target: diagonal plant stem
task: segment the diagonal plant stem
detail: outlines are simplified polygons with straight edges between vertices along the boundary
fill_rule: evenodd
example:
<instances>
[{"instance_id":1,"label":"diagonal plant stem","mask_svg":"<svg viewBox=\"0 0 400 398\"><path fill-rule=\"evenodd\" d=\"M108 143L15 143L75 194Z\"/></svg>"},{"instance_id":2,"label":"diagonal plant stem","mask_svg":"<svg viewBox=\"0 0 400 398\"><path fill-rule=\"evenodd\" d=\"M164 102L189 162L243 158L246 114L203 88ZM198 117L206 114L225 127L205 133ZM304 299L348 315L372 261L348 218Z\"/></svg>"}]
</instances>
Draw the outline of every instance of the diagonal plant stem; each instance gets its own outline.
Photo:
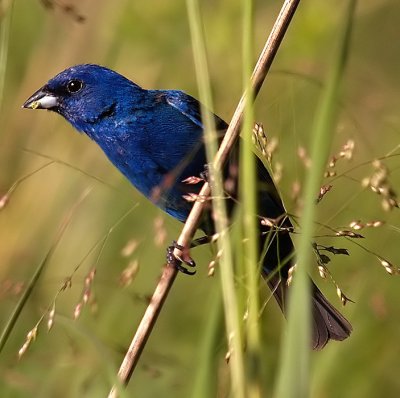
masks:
<instances>
[{"instance_id":1,"label":"diagonal plant stem","mask_svg":"<svg viewBox=\"0 0 400 398\"><path fill-rule=\"evenodd\" d=\"M84 191L79 199L67 213L62 222L52 244L41 262L36 269L13 311L9 319L1 332L0 339L0 353L1 353L20 315L38 282L39 279L59 244L66 230L69 225L76 210L89 194L91 190L90 188Z\"/></svg>"},{"instance_id":2,"label":"diagonal plant stem","mask_svg":"<svg viewBox=\"0 0 400 398\"><path fill-rule=\"evenodd\" d=\"M146 310L141 322L138 327L118 372L118 377L124 385L128 383L157 319L178 272L175 268L165 265L162 275L154 292L149 305ZM285 0L267 41L260 55L251 77L252 101L256 97L263 83L296 10L300 0ZM221 169L235 143L239 135L248 94L244 93L239 102L214 160L214 169ZM188 218L177 241L182 247L188 247L195 233L207 200L202 200L195 202ZM207 198L211 192L211 186L206 181L199 194L199 198ZM118 398L118 388L114 384L107 398Z\"/></svg>"}]
</instances>

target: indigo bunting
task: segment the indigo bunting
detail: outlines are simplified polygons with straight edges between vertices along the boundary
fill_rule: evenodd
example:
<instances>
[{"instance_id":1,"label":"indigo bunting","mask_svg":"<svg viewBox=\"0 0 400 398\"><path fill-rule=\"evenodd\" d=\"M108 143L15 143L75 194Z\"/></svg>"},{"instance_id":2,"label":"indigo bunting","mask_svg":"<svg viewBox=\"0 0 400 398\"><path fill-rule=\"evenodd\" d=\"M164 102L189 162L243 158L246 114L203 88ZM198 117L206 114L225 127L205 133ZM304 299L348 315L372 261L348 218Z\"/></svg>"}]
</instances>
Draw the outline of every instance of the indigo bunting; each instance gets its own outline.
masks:
<instances>
[{"instance_id":1,"label":"indigo bunting","mask_svg":"<svg viewBox=\"0 0 400 398\"><path fill-rule=\"evenodd\" d=\"M184 223L193 205L185 196L198 193L201 187L201 177L190 185L184 181L190 177L204 176L206 162L200 104L197 100L181 91L173 90L146 90L114 71L97 65L85 64L71 67L58 74L29 98L24 104L25 108L51 110L61 115L77 130L86 134L100 146L109 159L140 192L169 214ZM260 255L269 247L262 261L262 273L284 313L286 309L288 269L293 265L293 245L290 235L292 227L274 183L261 161L257 157L257 175L258 181L257 204L259 220L279 220L275 224L267 222L258 222L260 235ZM313 282L312 285L312 348L322 349L329 340L343 340L349 336L352 329L350 324L327 300ZM237 195L237 158L234 153L227 163L223 172L230 198ZM209 236L215 232L210 208L205 213L199 227ZM228 125L214 114L217 131L224 132ZM227 205L230 214L234 209L236 200L230 199ZM240 141L233 152L237 154Z\"/></svg>"}]
</instances>

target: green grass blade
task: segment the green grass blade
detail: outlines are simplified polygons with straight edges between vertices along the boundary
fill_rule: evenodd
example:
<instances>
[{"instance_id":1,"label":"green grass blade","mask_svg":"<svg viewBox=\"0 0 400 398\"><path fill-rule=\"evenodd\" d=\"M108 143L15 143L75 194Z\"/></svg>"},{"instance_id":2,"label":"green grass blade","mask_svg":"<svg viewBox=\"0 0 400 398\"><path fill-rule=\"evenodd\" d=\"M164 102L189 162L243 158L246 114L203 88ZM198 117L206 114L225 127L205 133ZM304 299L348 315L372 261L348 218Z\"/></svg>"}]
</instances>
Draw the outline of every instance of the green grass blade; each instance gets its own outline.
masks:
<instances>
[{"instance_id":1,"label":"green grass blade","mask_svg":"<svg viewBox=\"0 0 400 398\"><path fill-rule=\"evenodd\" d=\"M18 302L4 327L2 332L0 336L0 353L1 353L21 313L24 307L32 293L43 271L50 259L57 245L58 241L57 239L47 253L42 261L36 269L24 292L18 301Z\"/></svg>"},{"instance_id":2,"label":"green grass blade","mask_svg":"<svg viewBox=\"0 0 400 398\"><path fill-rule=\"evenodd\" d=\"M242 206L243 222L243 256L246 283L247 303L246 334L246 363L247 397L252 398L261 397L262 375L262 359L259 314L259 283L260 277L258 263L258 240L259 242L256 214L257 214L256 201L256 176L254 150L252 139L252 133L254 121L253 101L247 101L244 115L240 164L240 194ZM251 92L251 83L253 44L253 1L243 0L243 83L245 92Z\"/></svg>"},{"instance_id":3,"label":"green grass blade","mask_svg":"<svg viewBox=\"0 0 400 398\"><path fill-rule=\"evenodd\" d=\"M304 208L300 223L302 230L297 255L298 266L296 271L290 299L288 323L288 330L282 347L282 360L275 397L308 397L310 388L310 377L309 373L310 363L310 351L309 346L311 321L308 272L311 260L311 253L310 244L314 230L315 200L320 186L323 173L326 164L335 126L341 83L344 74L347 58L356 0L349 0L344 26L339 41L339 48L332 62L332 67L324 89L312 132L312 147L311 152L312 166L306 178L304 197Z\"/></svg>"},{"instance_id":4,"label":"green grass blade","mask_svg":"<svg viewBox=\"0 0 400 398\"><path fill-rule=\"evenodd\" d=\"M212 181L213 209L215 220L216 229L219 234L219 238L217 242L221 255L219 263L227 336L231 356L229 361L231 376L232 397L241 398L245 396L245 383L241 333L237 299L235 290L232 246L227 232L228 226L228 220L225 205L221 171L211 167L210 172ZM198 2L194 0L187 0L187 4L193 51L199 88L200 99L208 109L212 109L211 95L203 31ZM205 137L207 157L208 161L211 165L217 151L217 136L212 116L209 112L202 110L202 117L205 128Z\"/></svg>"},{"instance_id":5,"label":"green grass blade","mask_svg":"<svg viewBox=\"0 0 400 398\"><path fill-rule=\"evenodd\" d=\"M85 199L90 190L86 190L69 212L61 224L59 230L54 239L54 240L44 258L36 269L25 290L14 309L2 331L0 337L0 353L1 353L24 307L31 295L34 289L37 285L39 279L42 273L52 256L52 255L60 242L63 235L72 218L74 212L81 202Z\"/></svg>"},{"instance_id":6,"label":"green grass blade","mask_svg":"<svg viewBox=\"0 0 400 398\"><path fill-rule=\"evenodd\" d=\"M3 6L3 11L4 13L0 22L0 110L1 112L3 102L5 81L7 62L8 56L9 38L9 34L11 22L12 15L13 1L7 6ZM8 9L4 11L5 8L9 8Z\"/></svg>"},{"instance_id":7,"label":"green grass blade","mask_svg":"<svg viewBox=\"0 0 400 398\"><path fill-rule=\"evenodd\" d=\"M211 301L210 310L207 317L207 321L204 328L203 340L200 346L199 355L197 362L197 370L195 378L193 391L191 395L192 398L196 398L213 397L217 396L217 381L219 357L215 354L218 352L218 345L220 342L222 337L223 323L223 318L221 296L219 285L214 289Z\"/></svg>"}]
</instances>

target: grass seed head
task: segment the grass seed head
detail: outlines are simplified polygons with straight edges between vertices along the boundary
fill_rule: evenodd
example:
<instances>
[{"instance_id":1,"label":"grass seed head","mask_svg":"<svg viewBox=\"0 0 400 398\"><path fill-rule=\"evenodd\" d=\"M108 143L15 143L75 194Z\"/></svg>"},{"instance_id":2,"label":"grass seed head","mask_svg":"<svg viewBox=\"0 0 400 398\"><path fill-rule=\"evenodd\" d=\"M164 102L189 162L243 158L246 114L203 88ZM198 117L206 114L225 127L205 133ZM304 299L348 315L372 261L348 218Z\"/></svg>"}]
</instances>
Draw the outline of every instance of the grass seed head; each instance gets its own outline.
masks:
<instances>
[{"instance_id":1,"label":"grass seed head","mask_svg":"<svg viewBox=\"0 0 400 398\"><path fill-rule=\"evenodd\" d=\"M289 287L292 282L293 276L297 266L297 264L295 264L289 268L288 272L287 285L287 287L288 285Z\"/></svg>"},{"instance_id":2,"label":"grass seed head","mask_svg":"<svg viewBox=\"0 0 400 398\"><path fill-rule=\"evenodd\" d=\"M0 199L0 210L4 209L7 205L9 203L10 197L8 194L3 195Z\"/></svg>"},{"instance_id":3,"label":"grass seed head","mask_svg":"<svg viewBox=\"0 0 400 398\"><path fill-rule=\"evenodd\" d=\"M19 359L24 355L31 344L36 338L38 333L38 326L37 324L34 328L27 333L26 339L23 345L18 352L18 357Z\"/></svg>"},{"instance_id":4,"label":"grass seed head","mask_svg":"<svg viewBox=\"0 0 400 398\"><path fill-rule=\"evenodd\" d=\"M130 239L125 245L121 251L121 256L124 257L128 257L132 255L135 251L139 245L139 242L135 239Z\"/></svg>"},{"instance_id":5,"label":"grass seed head","mask_svg":"<svg viewBox=\"0 0 400 398\"><path fill-rule=\"evenodd\" d=\"M119 285L125 287L131 284L135 278L139 270L139 262L136 260L132 260L128 265L121 273L119 279Z\"/></svg>"},{"instance_id":6,"label":"grass seed head","mask_svg":"<svg viewBox=\"0 0 400 398\"><path fill-rule=\"evenodd\" d=\"M53 304L53 306L51 310L49 311L48 315L47 326L47 330L50 331L54 324L55 314L55 304Z\"/></svg>"}]
</instances>

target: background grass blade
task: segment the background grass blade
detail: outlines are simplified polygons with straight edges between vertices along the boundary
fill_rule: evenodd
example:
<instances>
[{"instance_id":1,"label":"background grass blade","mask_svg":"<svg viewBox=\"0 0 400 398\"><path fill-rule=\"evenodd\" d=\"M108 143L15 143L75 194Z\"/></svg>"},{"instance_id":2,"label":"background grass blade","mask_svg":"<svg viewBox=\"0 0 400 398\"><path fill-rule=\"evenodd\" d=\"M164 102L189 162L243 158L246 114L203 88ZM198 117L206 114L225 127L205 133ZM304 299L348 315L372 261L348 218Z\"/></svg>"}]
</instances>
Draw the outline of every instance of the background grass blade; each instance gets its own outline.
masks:
<instances>
[{"instance_id":1,"label":"background grass blade","mask_svg":"<svg viewBox=\"0 0 400 398\"><path fill-rule=\"evenodd\" d=\"M247 307L245 325L246 347L246 365L247 397L254 398L262 396L263 375L262 368L263 362L260 337L259 294L260 270L258 266L259 256L258 250L259 240L256 213L257 215L256 198L257 187L255 163L254 146L252 139L254 120L254 105L253 101L247 101L244 116L242 131L242 140L240 162L240 192L242 213L243 233L241 241L235 242L243 249L242 258L244 263L245 291ZM245 0L242 2L243 12L243 79L244 91L250 93L251 89L250 79L253 65L253 1Z\"/></svg>"},{"instance_id":2,"label":"background grass blade","mask_svg":"<svg viewBox=\"0 0 400 398\"><path fill-rule=\"evenodd\" d=\"M90 190L86 190L68 213L61 225L55 237L53 242L41 263L39 264L19 300L2 331L0 337L0 354L3 349L21 313L31 296L34 289L37 285L40 277L60 242L62 237L72 218L75 211L89 193Z\"/></svg>"},{"instance_id":3,"label":"background grass blade","mask_svg":"<svg viewBox=\"0 0 400 398\"><path fill-rule=\"evenodd\" d=\"M293 284L289 305L288 328L282 348L282 358L275 397L308 397L310 388L310 329L311 321L310 306L309 283L308 273L312 259L310 243L312 239L314 228L315 202L321 183L322 176L326 165L334 131L340 94L341 83L348 58L348 52L356 2L355 0L350 0L345 14L344 23L339 40L339 48L332 60L332 67L322 94L320 106L317 110L315 122L311 135L311 152L312 166L307 176L305 184L303 215L300 220L301 230L297 254L297 267Z\"/></svg>"},{"instance_id":4,"label":"background grass blade","mask_svg":"<svg viewBox=\"0 0 400 398\"><path fill-rule=\"evenodd\" d=\"M217 243L221 256L219 260L222 293L226 326L226 332L230 355L229 363L231 374L232 397L240 398L245 396L245 382L241 332L237 299L235 288L232 247L228 231L228 221L224 197L224 193L221 170L218 170L211 166L210 171L212 182L213 210L216 228L219 237ZM208 110L213 109L207 63L203 29L197 0L188 0L187 3L193 51L200 97L200 101L205 105L206 109L202 109L202 119L204 124L207 158L210 166L218 149L218 140L212 116Z\"/></svg>"},{"instance_id":5,"label":"background grass blade","mask_svg":"<svg viewBox=\"0 0 400 398\"><path fill-rule=\"evenodd\" d=\"M207 321L203 326L202 341L200 345L196 362L197 366L191 398L217 397L218 393L218 367L221 355L219 346L223 337L223 316L220 286L216 286L211 293L211 299L208 305L209 310L208 312Z\"/></svg>"},{"instance_id":6,"label":"background grass blade","mask_svg":"<svg viewBox=\"0 0 400 398\"><path fill-rule=\"evenodd\" d=\"M13 0L12 0L7 4L3 4L8 2L3 2L0 6L1 10L0 21L0 110L1 112L3 102L5 81L7 64L9 41L9 35L12 15L13 7Z\"/></svg>"}]
</instances>

